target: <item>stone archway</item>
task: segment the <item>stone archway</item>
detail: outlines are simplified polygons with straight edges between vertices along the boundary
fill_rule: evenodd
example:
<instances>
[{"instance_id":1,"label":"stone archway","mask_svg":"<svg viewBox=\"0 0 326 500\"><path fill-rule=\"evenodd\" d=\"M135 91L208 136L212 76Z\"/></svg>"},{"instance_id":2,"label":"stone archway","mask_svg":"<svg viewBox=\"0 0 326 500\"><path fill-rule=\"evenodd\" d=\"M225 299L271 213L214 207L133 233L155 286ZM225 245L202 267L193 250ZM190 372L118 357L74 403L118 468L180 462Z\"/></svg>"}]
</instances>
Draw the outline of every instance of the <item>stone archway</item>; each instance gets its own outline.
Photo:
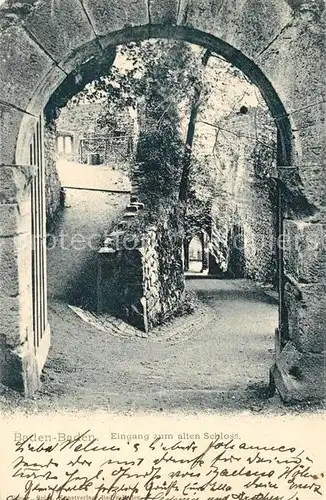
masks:
<instances>
[{"instance_id":1,"label":"stone archway","mask_svg":"<svg viewBox=\"0 0 326 500\"><path fill-rule=\"evenodd\" d=\"M84 77L81 70L85 63L88 68L87 78L92 78L92 61L105 61L111 48L120 43L153 37L176 38L208 47L239 68L261 90L278 127L278 170L275 174L280 186L279 234L285 234L286 242L280 250L280 329L279 354L272 369L273 380L284 400L320 398L324 390L325 342L323 325L325 312L325 250L322 245L325 225L325 192L323 155L325 145L323 141L323 103L324 5L322 1L249 0L245 1L185 0L143 0L136 3L80 0L43 1L18 4L9 0L1 8L0 28L2 32L0 47L2 67L0 78L2 93L0 104L2 131L0 174L2 185L0 194L2 226L1 317L2 353L5 361L4 380L10 384L12 379L29 394L38 387L38 372L33 361L35 354L31 346L30 223L30 181L35 172L29 167L28 148L39 115L58 87L68 79L77 83Z\"/></svg>"}]
</instances>

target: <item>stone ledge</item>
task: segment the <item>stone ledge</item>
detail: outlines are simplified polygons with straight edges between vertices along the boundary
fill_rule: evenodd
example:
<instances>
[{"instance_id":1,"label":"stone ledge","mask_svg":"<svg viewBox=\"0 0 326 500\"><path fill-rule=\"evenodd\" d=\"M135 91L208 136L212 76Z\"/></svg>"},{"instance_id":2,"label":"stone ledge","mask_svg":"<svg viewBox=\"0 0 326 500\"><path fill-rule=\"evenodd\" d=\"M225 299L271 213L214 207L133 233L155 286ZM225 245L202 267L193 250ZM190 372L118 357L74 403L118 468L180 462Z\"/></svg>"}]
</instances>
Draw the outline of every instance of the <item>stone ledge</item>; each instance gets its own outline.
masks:
<instances>
[{"instance_id":1,"label":"stone ledge","mask_svg":"<svg viewBox=\"0 0 326 500\"><path fill-rule=\"evenodd\" d=\"M130 228L132 231L133 224L137 219L138 214L144 207L143 203L138 202L136 195L131 195L131 201L127 206L121 220L116 224L114 229L107 236L104 241L103 247L100 249L99 253L113 253L122 250L132 251L136 249L141 250L144 244L143 234L141 238L140 238L136 227L133 235L129 231Z\"/></svg>"}]
</instances>

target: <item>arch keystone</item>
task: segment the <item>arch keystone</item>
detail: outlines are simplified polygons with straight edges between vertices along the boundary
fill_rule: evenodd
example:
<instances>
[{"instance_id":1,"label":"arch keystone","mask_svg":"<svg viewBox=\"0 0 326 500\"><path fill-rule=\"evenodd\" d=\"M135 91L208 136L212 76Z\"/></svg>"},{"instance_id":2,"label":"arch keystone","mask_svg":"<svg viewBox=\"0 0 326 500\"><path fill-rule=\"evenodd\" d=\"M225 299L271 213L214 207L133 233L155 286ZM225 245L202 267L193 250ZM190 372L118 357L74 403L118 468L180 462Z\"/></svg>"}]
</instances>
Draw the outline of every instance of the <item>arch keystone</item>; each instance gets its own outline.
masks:
<instances>
[{"instance_id":1,"label":"arch keystone","mask_svg":"<svg viewBox=\"0 0 326 500\"><path fill-rule=\"evenodd\" d=\"M149 16L151 24L177 24L178 20L179 12L179 8L180 0L149 0Z\"/></svg>"}]
</instances>

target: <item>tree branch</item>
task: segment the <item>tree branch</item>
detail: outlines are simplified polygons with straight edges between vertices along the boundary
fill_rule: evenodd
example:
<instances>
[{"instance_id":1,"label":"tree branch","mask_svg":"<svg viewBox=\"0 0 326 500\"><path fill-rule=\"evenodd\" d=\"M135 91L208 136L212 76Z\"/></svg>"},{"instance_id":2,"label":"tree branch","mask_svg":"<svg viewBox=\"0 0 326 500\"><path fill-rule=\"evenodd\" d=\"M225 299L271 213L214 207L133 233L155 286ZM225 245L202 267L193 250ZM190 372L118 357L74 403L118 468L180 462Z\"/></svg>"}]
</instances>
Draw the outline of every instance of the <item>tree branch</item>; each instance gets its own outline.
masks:
<instances>
[{"instance_id":1,"label":"tree branch","mask_svg":"<svg viewBox=\"0 0 326 500\"><path fill-rule=\"evenodd\" d=\"M181 178L179 194L179 201L186 201L188 193L189 185L189 177L191 166L191 157L195 132L196 123L201 99L201 95L203 86L203 76L202 81L200 86L196 89L193 104L191 109L187 132L183 165L183 169ZM206 50L202 58L202 62L203 70L204 71L207 65L209 58L211 54L210 50Z\"/></svg>"},{"instance_id":2,"label":"tree branch","mask_svg":"<svg viewBox=\"0 0 326 500\"><path fill-rule=\"evenodd\" d=\"M198 123L202 123L206 125L210 126L214 128L218 131L222 131L227 132L239 138L244 137L255 141L274 151L275 148L269 144L265 143L264 141L260 141L257 137L257 140L256 137L244 134L234 132L234 131L227 129L218 125L213 124L209 122L203 120L199 120Z\"/></svg>"}]
</instances>

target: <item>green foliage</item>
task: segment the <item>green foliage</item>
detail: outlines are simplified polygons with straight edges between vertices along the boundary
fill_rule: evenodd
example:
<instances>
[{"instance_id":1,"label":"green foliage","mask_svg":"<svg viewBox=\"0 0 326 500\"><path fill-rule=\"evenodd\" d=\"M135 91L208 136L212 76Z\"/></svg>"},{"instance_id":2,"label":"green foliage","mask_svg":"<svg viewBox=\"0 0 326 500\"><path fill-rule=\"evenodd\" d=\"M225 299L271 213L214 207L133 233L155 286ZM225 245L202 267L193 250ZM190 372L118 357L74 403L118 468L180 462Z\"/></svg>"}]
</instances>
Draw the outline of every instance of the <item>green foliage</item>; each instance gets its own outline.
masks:
<instances>
[{"instance_id":1,"label":"green foliage","mask_svg":"<svg viewBox=\"0 0 326 500\"><path fill-rule=\"evenodd\" d=\"M236 167L239 155L239 135L227 131L229 117L237 119L237 111L245 100L252 97L253 89L240 72L225 62L221 62L215 54L211 54L204 79L203 74L202 57L205 51L184 42L157 39L132 43L118 47L116 63L111 66L105 75L99 78L75 99L75 103L82 99L90 101L103 101L103 110L98 120L98 126L103 130L118 129L121 110L134 109L138 113L139 135L132 173L136 177L143 200L154 213L159 206L177 203L177 194L182 180L181 173L186 159L190 159L190 167L187 172L187 202L180 212L185 218L185 229L187 234L193 234L209 226L213 198L225 196L217 170L223 169L223 151ZM265 178L275 153L275 145L272 140L275 124L267 119L267 109L259 103L256 128L247 133L253 138L249 158L254 162L256 174ZM196 149L191 148L188 158L185 152L185 130L193 106L198 106L199 112L196 122ZM204 123L215 128L216 136L213 155L202 155L201 150L207 141L205 134L197 133L197 129Z\"/></svg>"},{"instance_id":2,"label":"green foliage","mask_svg":"<svg viewBox=\"0 0 326 500\"><path fill-rule=\"evenodd\" d=\"M116 62L109 68L105 75L97 79L82 92L71 101L74 106L81 101L97 102L102 99L104 104L102 118L107 117L124 107L131 107L136 109L140 102L154 103L159 104L157 108L157 114L165 110L165 104L172 103L190 102L200 81L200 66L197 58L190 45L183 42L157 39L139 42L133 42L129 44L118 46Z\"/></svg>"},{"instance_id":3,"label":"green foliage","mask_svg":"<svg viewBox=\"0 0 326 500\"><path fill-rule=\"evenodd\" d=\"M103 130L111 130L117 128L121 110L131 108L137 110L140 131L135 160L134 170L144 201L152 206L161 202L167 198L171 201L178 192L178 188L184 155L184 143L181 132L181 112L185 113L190 107L202 83L200 61L198 54L190 45L179 41L152 40L134 43L119 47L118 52L117 63L111 67L108 73L89 86L84 93L79 95L78 100L98 101L103 98L103 110L98 120L98 126Z\"/></svg>"},{"instance_id":4,"label":"green foliage","mask_svg":"<svg viewBox=\"0 0 326 500\"><path fill-rule=\"evenodd\" d=\"M144 201L152 207L168 200L173 203L177 202L184 156L184 142L182 138L180 125L181 119L181 107L190 106L200 80L199 64L189 46L180 42L168 42L160 40L154 44L146 43L145 60L143 76L139 81L143 86L138 109L139 115L140 133L136 155L137 173L137 179Z\"/></svg>"},{"instance_id":5,"label":"green foliage","mask_svg":"<svg viewBox=\"0 0 326 500\"><path fill-rule=\"evenodd\" d=\"M146 204L156 205L167 199L173 200L178 192L178 187L180 180L181 162L183 154L182 142L178 136L169 128L163 126L153 131L141 134L136 153L136 165L134 171L137 167L136 175L141 195Z\"/></svg>"}]
</instances>

